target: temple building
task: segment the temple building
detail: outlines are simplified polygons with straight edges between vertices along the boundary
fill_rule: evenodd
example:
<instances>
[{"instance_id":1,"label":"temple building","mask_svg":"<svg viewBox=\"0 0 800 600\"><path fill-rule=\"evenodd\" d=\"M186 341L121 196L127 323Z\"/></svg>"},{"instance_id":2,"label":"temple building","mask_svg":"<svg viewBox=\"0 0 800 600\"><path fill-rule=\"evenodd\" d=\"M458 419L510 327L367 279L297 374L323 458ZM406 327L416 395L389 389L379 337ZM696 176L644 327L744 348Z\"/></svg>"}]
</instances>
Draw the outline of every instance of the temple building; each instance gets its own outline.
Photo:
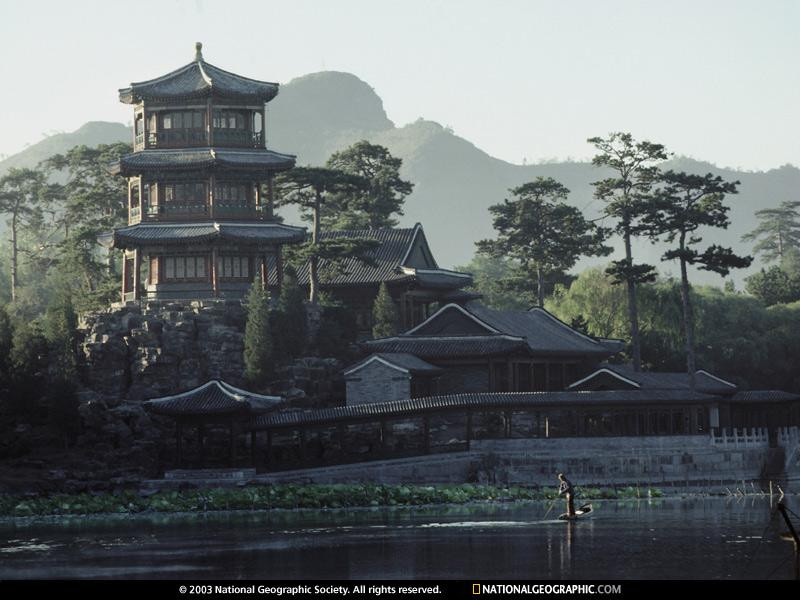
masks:
<instances>
[{"instance_id":1,"label":"temple building","mask_svg":"<svg viewBox=\"0 0 800 600\"><path fill-rule=\"evenodd\" d=\"M427 319L402 335L363 342L362 346L369 356L345 371L348 404L360 404L372 401L387 401L442 394L498 392L559 391L594 370L600 362L619 352L624 346L620 340L596 339L576 331L543 309L535 308L528 311L500 311L491 309L474 300L461 305L453 303L445 305ZM386 382L396 380L404 368L407 372L408 385L394 384L388 387Z\"/></svg>"},{"instance_id":2,"label":"temple building","mask_svg":"<svg viewBox=\"0 0 800 600\"><path fill-rule=\"evenodd\" d=\"M278 84L248 78L223 70L205 61L198 42L194 61L161 77L137 83L119 91L120 101L134 106L134 151L116 163L112 171L128 179L128 226L113 231L113 247L124 250L122 300L155 299L198 299L216 297L241 298L257 275L265 285L279 286L282 279L281 246L304 240L305 229L278 223L273 214L273 175L292 168L296 157L266 149L265 105L278 94Z\"/></svg>"},{"instance_id":3,"label":"temple building","mask_svg":"<svg viewBox=\"0 0 800 600\"><path fill-rule=\"evenodd\" d=\"M319 267L321 288L354 310L359 333L362 338L371 337L373 304L381 283L386 283L389 293L397 306L399 318L398 330L404 331L424 321L442 304L466 302L478 296L462 289L471 285L473 281L470 274L440 268L430 250L422 225L418 223L412 228L326 231L321 234L321 240L340 238L368 238L380 242L378 248L368 254L372 265L353 257L335 265L323 259ZM298 271L298 282L304 286L309 286L309 273L307 263Z\"/></svg>"}]
</instances>

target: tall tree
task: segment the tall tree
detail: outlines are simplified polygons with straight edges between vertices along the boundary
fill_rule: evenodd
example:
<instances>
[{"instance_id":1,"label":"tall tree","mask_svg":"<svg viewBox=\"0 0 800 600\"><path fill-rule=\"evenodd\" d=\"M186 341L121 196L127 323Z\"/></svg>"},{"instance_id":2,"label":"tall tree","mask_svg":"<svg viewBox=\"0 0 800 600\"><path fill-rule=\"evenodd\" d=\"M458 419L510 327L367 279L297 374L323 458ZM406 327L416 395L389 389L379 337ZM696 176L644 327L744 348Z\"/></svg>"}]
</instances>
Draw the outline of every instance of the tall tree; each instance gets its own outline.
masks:
<instances>
[{"instance_id":1,"label":"tall tree","mask_svg":"<svg viewBox=\"0 0 800 600\"><path fill-rule=\"evenodd\" d=\"M261 388L267 383L271 371L272 343L270 327L270 302L268 294L263 288L260 280L257 276L248 293L246 302L247 308L247 316L244 340L244 351L245 377L249 384Z\"/></svg>"},{"instance_id":2,"label":"tall tree","mask_svg":"<svg viewBox=\"0 0 800 600\"><path fill-rule=\"evenodd\" d=\"M522 276L518 283L526 284L530 277L535 278L537 303L540 307L544 306L545 277L550 273L567 271L572 268L581 256L607 255L613 250L603 243L609 232L584 218L580 210L565 203L569 190L555 179L540 177L534 181L510 190L515 199L505 199L503 203L491 206L489 210L493 217L493 226L498 232L498 239L477 241L478 252L494 257L507 257L517 261Z\"/></svg>"},{"instance_id":3,"label":"tall tree","mask_svg":"<svg viewBox=\"0 0 800 600\"><path fill-rule=\"evenodd\" d=\"M704 241L697 231L702 227L727 228L730 222L727 214L730 208L722 202L727 194L737 194L737 182L726 182L719 176L708 174L702 176L669 170L660 177L663 184L657 194L648 223L649 231L653 237L663 236L667 242L677 244L663 255L663 260L679 260L681 276L681 293L688 373L691 389L695 387L696 360L695 353L695 324L687 269L689 265L725 276L734 268L742 268L750 265L752 258L736 256L731 249L713 244L701 251L696 247Z\"/></svg>"},{"instance_id":4,"label":"tall tree","mask_svg":"<svg viewBox=\"0 0 800 600\"><path fill-rule=\"evenodd\" d=\"M637 371L641 369L641 348L636 291L637 284L655 280L655 271L652 265L634 263L631 239L640 233L639 224L640 217L647 211L653 185L658 175L657 163L666 159L668 155L663 145L646 141L636 142L630 133L614 132L605 138L594 137L587 140L600 152L593 157L593 165L607 168L614 172L612 176L593 183L595 190L594 196L606 203L605 214L616 221L615 231L622 237L626 258L612 263L609 272L617 283L625 283L627 291L633 369Z\"/></svg>"},{"instance_id":5,"label":"tall tree","mask_svg":"<svg viewBox=\"0 0 800 600\"><path fill-rule=\"evenodd\" d=\"M273 314L272 327L275 359L285 361L302 356L305 350L308 334L308 324L303 292L298 284L296 271L289 265L285 271L276 310Z\"/></svg>"},{"instance_id":6,"label":"tall tree","mask_svg":"<svg viewBox=\"0 0 800 600\"><path fill-rule=\"evenodd\" d=\"M10 265L11 293L12 303L17 297L17 291L19 287L19 238L20 230L41 218L42 193L44 186L44 175L40 172L26 168L22 169L12 168L7 174L0 179L0 213L5 213L10 217L9 221L11 254Z\"/></svg>"},{"instance_id":7,"label":"tall tree","mask_svg":"<svg viewBox=\"0 0 800 600\"><path fill-rule=\"evenodd\" d=\"M278 193L276 207L295 203L312 222L312 234L310 242L298 249L297 257L308 261L310 286L309 299L312 304L317 304L319 295L319 264L322 259L334 261L350 256L363 257L368 250L374 249L376 245L375 241L355 238L339 238L322 241L321 236L321 223L323 207L330 198L343 193L356 193L366 187L366 182L362 177L334 169L307 167L297 167L279 176L276 181Z\"/></svg>"},{"instance_id":8,"label":"tall tree","mask_svg":"<svg viewBox=\"0 0 800 600\"><path fill-rule=\"evenodd\" d=\"M412 192L414 184L399 177L402 160L391 155L387 148L362 140L344 150L334 153L326 162L327 167L362 177L366 182L366 187L337 194L331 199L330 210L323 218L325 226L332 229L373 229L393 227L397 225L397 219L393 217L403 215L402 206L407 196Z\"/></svg>"},{"instance_id":9,"label":"tall tree","mask_svg":"<svg viewBox=\"0 0 800 600\"><path fill-rule=\"evenodd\" d=\"M52 221L51 243L54 249L45 268L52 265L67 275L75 296L80 300L80 308L88 308L93 304L106 304L117 285L109 280L113 277L112 249L102 256L97 238L100 234L126 223L128 189L124 179L111 175L107 166L131 149L129 144L118 143L90 148L86 146L76 146L64 154L55 155L43 162L42 166L48 174L58 174L66 177L66 182L47 186L45 196L50 200L49 205Z\"/></svg>"},{"instance_id":10,"label":"tall tree","mask_svg":"<svg viewBox=\"0 0 800 600\"><path fill-rule=\"evenodd\" d=\"M375 300L373 304L372 315L373 325L372 330L372 334L375 339L394 336L397 332L398 311L388 291L386 283L382 282Z\"/></svg>"},{"instance_id":11,"label":"tall tree","mask_svg":"<svg viewBox=\"0 0 800 600\"><path fill-rule=\"evenodd\" d=\"M784 257L789 249L800 251L800 201L783 201L779 207L759 210L754 213L760 222L758 226L751 232L742 236L742 241L749 242L756 242L753 247L754 254L762 254L765 260L769 262L777 260L783 262Z\"/></svg>"}]
</instances>

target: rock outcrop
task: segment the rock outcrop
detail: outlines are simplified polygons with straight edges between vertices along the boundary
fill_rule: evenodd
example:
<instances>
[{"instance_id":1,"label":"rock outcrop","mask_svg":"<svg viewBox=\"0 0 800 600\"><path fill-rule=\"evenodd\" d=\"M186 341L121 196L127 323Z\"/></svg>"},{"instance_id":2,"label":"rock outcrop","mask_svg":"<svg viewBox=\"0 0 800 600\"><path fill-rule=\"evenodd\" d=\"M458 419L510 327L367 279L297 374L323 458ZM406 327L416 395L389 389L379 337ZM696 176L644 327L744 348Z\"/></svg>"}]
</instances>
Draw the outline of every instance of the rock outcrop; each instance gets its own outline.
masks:
<instances>
[{"instance_id":1,"label":"rock outcrop","mask_svg":"<svg viewBox=\"0 0 800 600\"><path fill-rule=\"evenodd\" d=\"M233 385L242 385L244 371L243 356L246 313L240 301L192 301L185 304L174 302L151 302L144 305L130 304L116 307L107 312L93 314L85 317L83 325L84 335L82 350L84 361L84 379L87 387L99 395L108 406L115 406L125 401L138 401L191 388L211 379L223 379Z\"/></svg>"}]
</instances>

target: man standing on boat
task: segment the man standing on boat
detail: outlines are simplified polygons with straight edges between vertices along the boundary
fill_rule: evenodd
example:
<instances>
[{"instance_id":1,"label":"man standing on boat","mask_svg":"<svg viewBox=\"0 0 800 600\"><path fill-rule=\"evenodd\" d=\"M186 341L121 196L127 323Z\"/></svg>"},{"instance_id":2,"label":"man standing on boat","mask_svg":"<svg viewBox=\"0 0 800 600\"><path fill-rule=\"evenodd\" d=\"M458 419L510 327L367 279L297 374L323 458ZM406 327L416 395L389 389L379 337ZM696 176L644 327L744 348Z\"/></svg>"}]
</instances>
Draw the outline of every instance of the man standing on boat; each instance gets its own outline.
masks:
<instances>
[{"instance_id":1,"label":"man standing on boat","mask_svg":"<svg viewBox=\"0 0 800 600\"><path fill-rule=\"evenodd\" d=\"M559 495L565 495L567 504L567 516L571 518L576 516L574 504L574 489L572 483L567 479L563 473L559 473L558 478L560 482L559 489Z\"/></svg>"}]
</instances>

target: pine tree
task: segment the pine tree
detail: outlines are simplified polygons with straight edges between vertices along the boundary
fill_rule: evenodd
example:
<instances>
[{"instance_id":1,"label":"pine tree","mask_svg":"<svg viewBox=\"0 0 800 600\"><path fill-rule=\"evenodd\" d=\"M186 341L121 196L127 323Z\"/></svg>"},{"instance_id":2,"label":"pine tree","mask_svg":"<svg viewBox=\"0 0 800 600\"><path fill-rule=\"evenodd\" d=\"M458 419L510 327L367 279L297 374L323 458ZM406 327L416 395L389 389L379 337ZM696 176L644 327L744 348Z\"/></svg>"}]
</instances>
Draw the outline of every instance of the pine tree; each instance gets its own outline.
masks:
<instances>
[{"instance_id":1,"label":"pine tree","mask_svg":"<svg viewBox=\"0 0 800 600\"><path fill-rule=\"evenodd\" d=\"M62 287L57 293L47 310L43 324L43 334L48 343L50 362L50 379L60 383L74 381L77 375L76 338L77 322L77 316L73 307L71 298L68 288Z\"/></svg>"},{"instance_id":2,"label":"pine tree","mask_svg":"<svg viewBox=\"0 0 800 600\"><path fill-rule=\"evenodd\" d=\"M484 240L477 242L478 252L496 258L511 258L517 266L505 283L523 293L529 293L531 282L535 282L537 305L543 308L544 302L546 277L571 269L581 256L600 256L609 254L613 249L603 244L609 232L585 219L579 209L565 203L570 190L552 178L539 177L534 181L510 190L515 199L488 207L493 217L493 226L498 233L497 240Z\"/></svg>"},{"instance_id":3,"label":"pine tree","mask_svg":"<svg viewBox=\"0 0 800 600\"><path fill-rule=\"evenodd\" d=\"M789 250L800 250L800 201L786 201L776 208L758 210L754 213L760 222L758 226L751 232L741 237L743 241L755 242L753 249L753 253L762 254L766 262L778 260L781 264Z\"/></svg>"},{"instance_id":4,"label":"pine tree","mask_svg":"<svg viewBox=\"0 0 800 600\"><path fill-rule=\"evenodd\" d=\"M594 166L610 168L614 176L592 183L595 187L595 197L606 202L605 215L616 219L615 232L622 238L625 251L625 259L614 261L608 271L616 283L625 283L627 291L629 324L632 350L632 361L634 370L639 371L641 367L641 349L636 289L637 285L655 280L655 268L651 265L634 263L632 252L632 239L641 233L638 222L652 200L651 190L658 176L657 163L666 159L668 155L663 145L646 141L636 142L630 133L616 132L605 138L596 137L586 140L596 147L599 152L591 161Z\"/></svg>"},{"instance_id":5,"label":"pine tree","mask_svg":"<svg viewBox=\"0 0 800 600\"><path fill-rule=\"evenodd\" d=\"M10 386L11 372L11 353L13 341L13 328L9 317L5 307L0 306L0 396L4 396Z\"/></svg>"},{"instance_id":6,"label":"pine tree","mask_svg":"<svg viewBox=\"0 0 800 600\"><path fill-rule=\"evenodd\" d=\"M726 195L737 193L738 182L726 182L720 177L709 173L704 176L668 171L660 176L663 186L657 193L652 204L653 210L646 220L649 234L653 237L664 236L665 241L676 244L663 255L663 260L679 260L681 276L680 281L687 360L687 370L691 389L695 388L696 357L694 313L687 268L690 264L700 269L727 276L731 269L748 267L753 258L736 256L731 249L713 243L701 252L696 248L703 240L699 233L700 228L727 228L730 222L728 215L729 207L722 203Z\"/></svg>"},{"instance_id":7,"label":"pine tree","mask_svg":"<svg viewBox=\"0 0 800 600\"><path fill-rule=\"evenodd\" d=\"M270 327L270 303L268 294L263 288L260 279L256 277L247 296L247 318L245 331L244 346L245 379L252 385L260 388L266 384L271 373L272 341Z\"/></svg>"},{"instance_id":8,"label":"pine tree","mask_svg":"<svg viewBox=\"0 0 800 600\"><path fill-rule=\"evenodd\" d=\"M372 328L372 334L375 339L394 336L397 332L398 313L395 304L388 291L386 283L382 282L373 305L372 314L373 327Z\"/></svg>"},{"instance_id":9,"label":"pine tree","mask_svg":"<svg viewBox=\"0 0 800 600\"><path fill-rule=\"evenodd\" d=\"M287 363L289 359L300 357L304 354L308 335L307 311L305 307L303 290L299 287L295 270L291 267L287 267L284 273L284 277L278 301L278 306L273 315L273 339L276 359Z\"/></svg>"}]
</instances>

